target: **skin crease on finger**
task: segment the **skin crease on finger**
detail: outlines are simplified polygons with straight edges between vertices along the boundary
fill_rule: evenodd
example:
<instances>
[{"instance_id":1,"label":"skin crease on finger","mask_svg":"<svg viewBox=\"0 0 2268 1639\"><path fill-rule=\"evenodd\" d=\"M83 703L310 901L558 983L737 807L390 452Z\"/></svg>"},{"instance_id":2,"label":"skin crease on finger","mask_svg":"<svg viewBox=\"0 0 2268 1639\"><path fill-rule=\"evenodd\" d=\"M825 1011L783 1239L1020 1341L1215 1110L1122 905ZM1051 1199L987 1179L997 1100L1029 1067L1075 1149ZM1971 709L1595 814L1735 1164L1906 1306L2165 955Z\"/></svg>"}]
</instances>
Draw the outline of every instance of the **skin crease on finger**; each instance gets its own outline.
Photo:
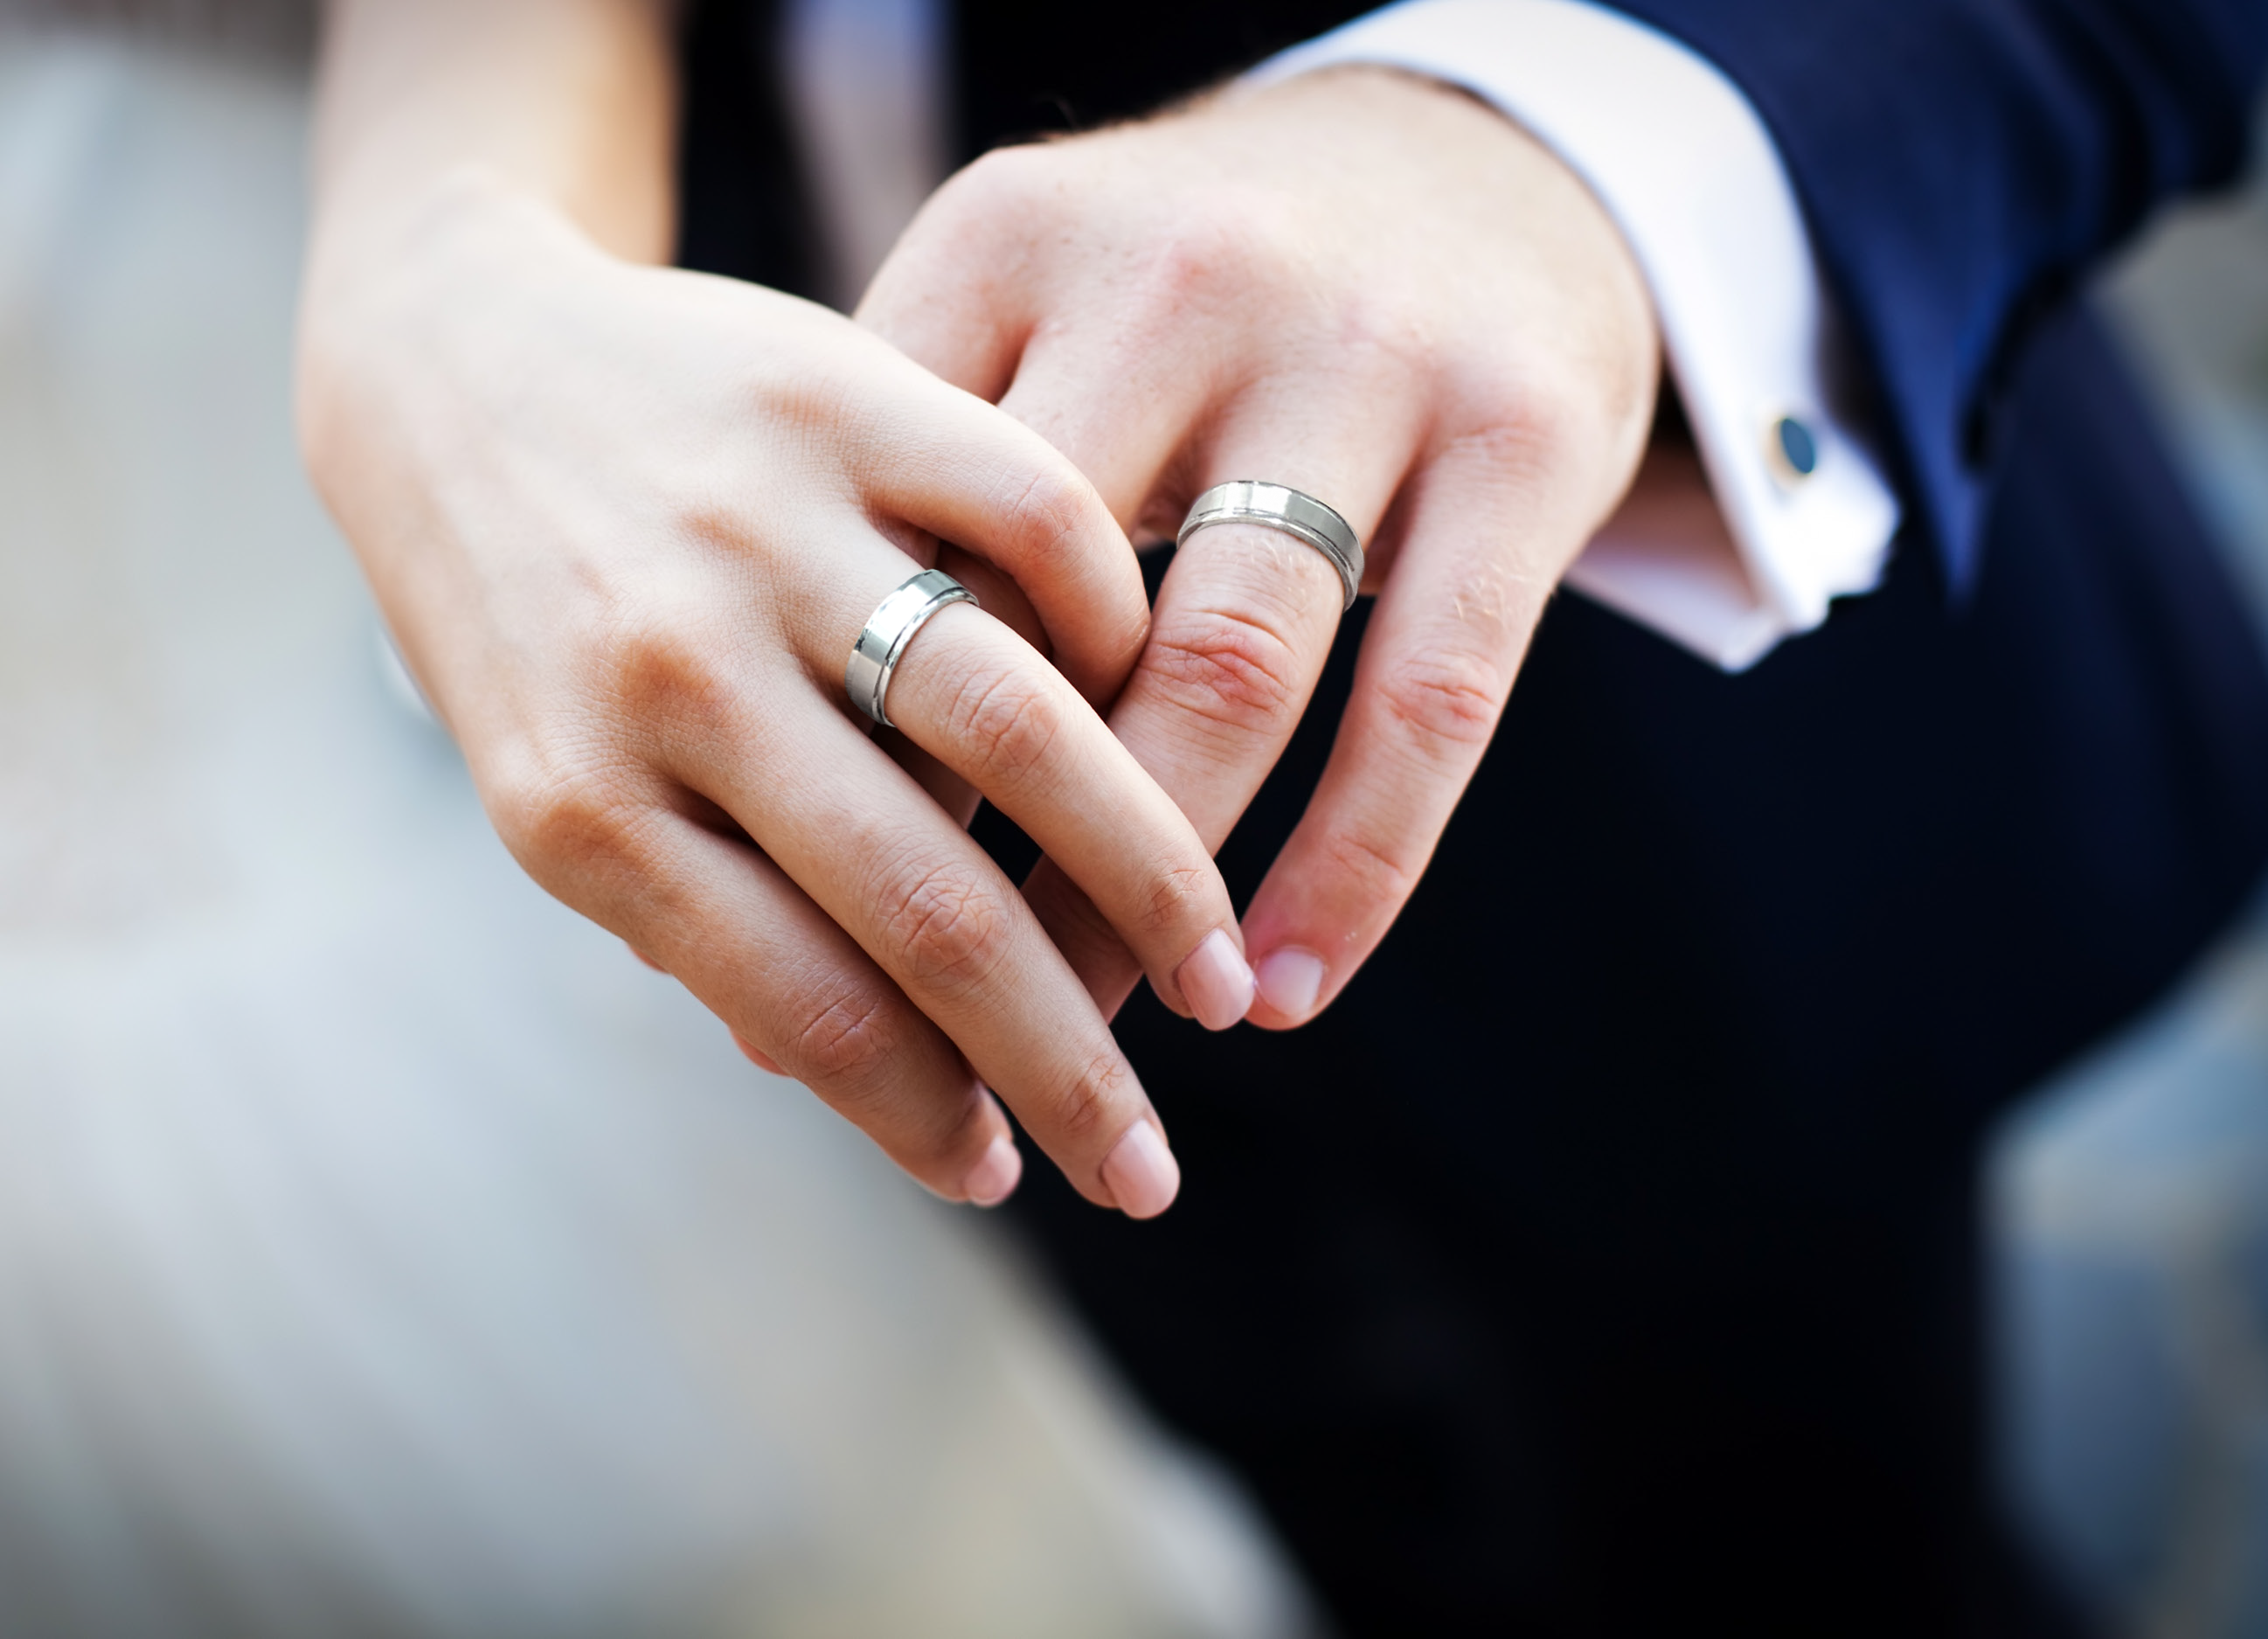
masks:
<instances>
[{"instance_id":1,"label":"skin crease on finger","mask_svg":"<svg viewBox=\"0 0 2268 1639\"><path fill-rule=\"evenodd\" d=\"M1558 160L1498 114L1458 92L1388 70L1354 69L1213 95L1157 119L989 156L940 190L877 277L859 316L926 365L1006 407L1074 459L1130 529L1170 535L1196 491L1228 476L1292 483L1352 512L1370 549L1364 590L1378 596L1339 742L1314 804L1243 919L1260 990L1251 1023L1293 1026L1328 1004L1391 925L1480 758L1550 589L1626 490L1643 454L1660 363L1651 301L1625 244L1594 198ZM1256 692L1216 666L1224 688L1194 693L1166 685L1190 672L1174 630L1204 609L1249 621L1251 551L1181 554L1153 609L1152 644L1111 714L1112 726L1217 848L1284 745L1328 649L1329 631L1301 639L1293 674ZM1044 862L1026 891L1107 1013L1140 971L1077 892Z\"/></svg>"},{"instance_id":2,"label":"skin crease on finger","mask_svg":"<svg viewBox=\"0 0 2268 1639\"><path fill-rule=\"evenodd\" d=\"M1105 696L1138 649L1145 614L1130 548L1086 479L1028 428L926 373L840 315L757 287L640 264L666 246L669 104L664 11L640 0L340 0L325 41L315 213L299 337L299 421L310 471L361 560L411 668L460 744L500 835L537 881L674 973L765 1059L799 1075L939 1194L985 1202L1013 1187L1019 1161L996 1092L1088 1199L1146 1217L1171 1202L1179 1177L1155 1111L1059 953L960 827L853 727L839 660L884 589L913 568L891 539L945 538L1007 567L1042 615L1066 675L1083 669ZM1065 823L1108 826L1138 809L1173 815L1076 696L1065 709L1116 757ZM898 850L884 881L813 793L829 793ZM1234 979L1208 919L1164 960ZM1189 856L1234 931L1204 849L1151 838L1136 857Z\"/></svg>"}]
</instances>

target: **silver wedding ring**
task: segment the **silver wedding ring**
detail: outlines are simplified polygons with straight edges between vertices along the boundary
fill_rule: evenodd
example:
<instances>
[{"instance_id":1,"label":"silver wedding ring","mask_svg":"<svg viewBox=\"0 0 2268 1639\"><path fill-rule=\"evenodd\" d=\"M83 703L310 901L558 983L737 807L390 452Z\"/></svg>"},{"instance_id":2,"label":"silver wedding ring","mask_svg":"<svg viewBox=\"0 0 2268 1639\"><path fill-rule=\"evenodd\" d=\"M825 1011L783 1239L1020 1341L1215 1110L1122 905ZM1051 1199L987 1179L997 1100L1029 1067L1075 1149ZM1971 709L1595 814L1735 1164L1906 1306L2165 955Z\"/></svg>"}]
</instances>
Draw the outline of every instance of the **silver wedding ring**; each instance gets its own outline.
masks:
<instances>
[{"instance_id":1,"label":"silver wedding ring","mask_svg":"<svg viewBox=\"0 0 2268 1639\"><path fill-rule=\"evenodd\" d=\"M910 641L924 624L939 610L955 602L976 602L976 597L951 575L932 568L909 578L883 598L862 630L846 665L844 683L851 702L880 726L894 727L886 712L887 695L896 668Z\"/></svg>"},{"instance_id":2,"label":"silver wedding ring","mask_svg":"<svg viewBox=\"0 0 2268 1639\"><path fill-rule=\"evenodd\" d=\"M1342 612L1353 607L1364 570L1364 551L1351 527L1336 510L1314 498L1286 486L1245 479L1224 483L1204 491L1191 506L1177 535L1178 545L1205 527L1227 523L1249 523L1290 535L1323 554L1338 574L1345 597Z\"/></svg>"}]
</instances>

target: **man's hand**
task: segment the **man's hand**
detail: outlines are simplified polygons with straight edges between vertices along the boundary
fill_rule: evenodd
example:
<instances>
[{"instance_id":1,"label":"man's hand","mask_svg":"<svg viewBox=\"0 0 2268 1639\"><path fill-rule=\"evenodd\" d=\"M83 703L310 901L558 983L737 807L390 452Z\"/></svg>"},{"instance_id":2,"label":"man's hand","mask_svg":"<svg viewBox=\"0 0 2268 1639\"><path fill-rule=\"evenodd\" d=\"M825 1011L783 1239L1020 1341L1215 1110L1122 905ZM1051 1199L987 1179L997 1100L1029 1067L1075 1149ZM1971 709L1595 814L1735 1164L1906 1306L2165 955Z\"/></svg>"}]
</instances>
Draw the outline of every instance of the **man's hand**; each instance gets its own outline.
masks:
<instances>
[{"instance_id":1,"label":"man's hand","mask_svg":"<svg viewBox=\"0 0 2268 1639\"><path fill-rule=\"evenodd\" d=\"M1561 575L1628 486L1646 441L1660 364L1650 299L1617 230L1573 174L1516 127L1458 92L1391 72L1357 69L1219 96L1146 122L989 156L951 181L924 211L874 282L858 317L948 380L1000 404L1073 459L1128 528L1170 538L1191 499L1217 482L1247 478L1292 485L1334 506L1369 544L1366 587L1378 594L1349 706L1321 787L1243 919L1261 986L1256 1023L1296 1026L1326 1006L1376 945L1416 885L1497 724L1536 619ZM1341 609L1341 586L1320 552L1262 528L1224 525L1195 535L1170 566L1135 674L1109 724L1218 849L1285 747L1318 680ZM1027 884L1027 896L1107 1014L1116 1009L1141 969L1052 857Z\"/></svg>"}]
</instances>

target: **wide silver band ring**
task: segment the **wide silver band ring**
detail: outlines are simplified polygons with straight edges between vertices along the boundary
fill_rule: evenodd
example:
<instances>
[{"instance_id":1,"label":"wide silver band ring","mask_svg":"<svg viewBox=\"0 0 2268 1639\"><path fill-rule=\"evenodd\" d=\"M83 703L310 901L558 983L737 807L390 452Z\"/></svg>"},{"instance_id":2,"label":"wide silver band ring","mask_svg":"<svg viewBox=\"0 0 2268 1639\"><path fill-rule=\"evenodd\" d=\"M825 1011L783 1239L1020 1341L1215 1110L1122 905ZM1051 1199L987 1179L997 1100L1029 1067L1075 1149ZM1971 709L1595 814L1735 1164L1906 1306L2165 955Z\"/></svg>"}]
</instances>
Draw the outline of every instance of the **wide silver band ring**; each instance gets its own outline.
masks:
<instances>
[{"instance_id":1,"label":"wide silver band ring","mask_svg":"<svg viewBox=\"0 0 2268 1639\"><path fill-rule=\"evenodd\" d=\"M884 597L870 616L853 647L845 669L844 684L852 704L881 727L894 727L886 711L887 695L896 668L910 641L924 624L940 609L957 602L976 602L976 597L952 576L932 568L909 578Z\"/></svg>"},{"instance_id":2,"label":"wide silver band ring","mask_svg":"<svg viewBox=\"0 0 2268 1639\"><path fill-rule=\"evenodd\" d=\"M1344 594L1343 612L1354 605L1364 570L1364 552L1352 528L1336 511L1312 496L1280 484L1241 479L1218 484L1197 498L1178 533L1177 544L1187 542L1197 530L1221 523L1249 523L1291 535L1323 554L1338 574Z\"/></svg>"}]
</instances>

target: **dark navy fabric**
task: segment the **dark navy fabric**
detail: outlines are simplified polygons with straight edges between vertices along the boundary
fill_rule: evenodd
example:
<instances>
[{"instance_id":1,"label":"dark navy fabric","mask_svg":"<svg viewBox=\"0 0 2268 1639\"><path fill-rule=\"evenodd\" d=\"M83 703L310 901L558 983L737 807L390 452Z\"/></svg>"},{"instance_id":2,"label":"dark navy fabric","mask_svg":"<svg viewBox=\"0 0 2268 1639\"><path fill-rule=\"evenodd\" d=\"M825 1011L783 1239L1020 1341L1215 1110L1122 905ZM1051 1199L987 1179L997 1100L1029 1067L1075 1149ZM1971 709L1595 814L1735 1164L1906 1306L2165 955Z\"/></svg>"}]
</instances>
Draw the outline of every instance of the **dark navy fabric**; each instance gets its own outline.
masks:
<instances>
[{"instance_id":1,"label":"dark navy fabric","mask_svg":"<svg viewBox=\"0 0 2268 1639\"><path fill-rule=\"evenodd\" d=\"M821 286L821 265L804 172L792 141L778 77L776 0L690 0L681 18L681 86L678 174L680 233L676 261L688 268L738 277L808 297Z\"/></svg>"},{"instance_id":2,"label":"dark navy fabric","mask_svg":"<svg viewBox=\"0 0 2268 1639\"><path fill-rule=\"evenodd\" d=\"M1372 963L1326 1015L1300 1031L1208 1036L1140 995L1118 1024L1186 1168L1183 1199L1153 1225L1113 1220L1035 1166L1013 1209L1152 1403L1248 1478L1350 1635L2057 1635L2087 1631L2016 1541L1990 1486L1978 1166L1984 1135L2008 1103L2161 993L2244 900L2268 851L2268 679L2237 605L2099 331L2070 308L2043 329L2015 386L2012 445L1975 594L1955 606L1930 554L1902 554L1884 588L1735 677L1576 597L1552 605L1488 757L1417 895ZM1359 609L1293 749L1221 856L1241 901L1298 817L1351 677Z\"/></svg>"},{"instance_id":3,"label":"dark navy fabric","mask_svg":"<svg viewBox=\"0 0 2268 1639\"><path fill-rule=\"evenodd\" d=\"M1373 8L1361 0L1148 0L1139 6L1070 5L1057 0L968 0L954 6L959 120L963 150L971 157L1001 143L1135 116L1243 70L1274 52L1336 27Z\"/></svg>"},{"instance_id":4,"label":"dark navy fabric","mask_svg":"<svg viewBox=\"0 0 2268 1639\"><path fill-rule=\"evenodd\" d=\"M2259 11L2145 0L1643 0L1629 8L1701 47L1748 89L1781 143L1896 436L1910 521L1884 587L1735 677L1574 596L1551 606L1492 749L1409 910L1347 994L1307 1030L1207 1036L1138 996L1119 1031L1170 1126L1188 1184L1170 1214L1141 1226L1093 1210L1035 1163L1013 1211L1079 1310L1152 1407L1242 1475L1348 1635L2035 1635L2082 1632L1994 1507L1989 1477L1977 1175L1982 1137L2011 1100L2159 996L2242 905L2268 857L2268 669L2117 358L2073 294L2095 259L2162 196L2227 173L2263 45ZM1320 0L1156 0L1136 8L962 0L956 52L967 147L1137 114L1362 10ZM793 262L777 117L703 100L767 95L763 72L733 81L691 63L688 255L748 277ZM1222 854L1239 896L1253 889L1313 786L1350 681L1359 608L1292 749ZM988 815L979 830L1005 861L1027 862L1027 845Z\"/></svg>"},{"instance_id":5,"label":"dark navy fabric","mask_svg":"<svg viewBox=\"0 0 2268 1639\"><path fill-rule=\"evenodd\" d=\"M1778 142L1888 416L1908 498L1957 588L1974 579L1992 480L2007 454L2007 392L2032 326L2067 299L2092 266L2166 199L2234 177L2242 161L2250 100L2268 57L2268 4L2247 0L1624 0L1617 7L1688 41L1744 88Z\"/></svg>"}]
</instances>

